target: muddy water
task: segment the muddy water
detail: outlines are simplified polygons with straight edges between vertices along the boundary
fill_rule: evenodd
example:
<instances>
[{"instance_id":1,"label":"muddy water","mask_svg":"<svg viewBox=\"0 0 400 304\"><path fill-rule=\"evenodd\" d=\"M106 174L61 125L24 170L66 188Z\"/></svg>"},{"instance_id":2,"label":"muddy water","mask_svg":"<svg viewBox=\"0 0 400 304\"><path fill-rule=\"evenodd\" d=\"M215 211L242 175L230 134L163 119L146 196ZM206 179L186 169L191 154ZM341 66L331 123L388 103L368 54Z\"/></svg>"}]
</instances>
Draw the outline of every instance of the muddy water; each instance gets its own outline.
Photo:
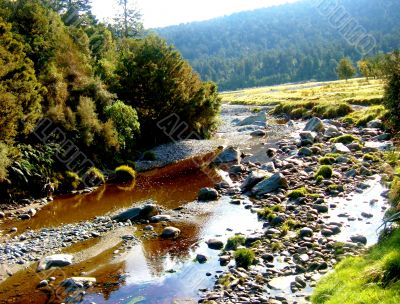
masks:
<instances>
[{"instance_id":1,"label":"muddy water","mask_svg":"<svg viewBox=\"0 0 400 304\"><path fill-rule=\"evenodd\" d=\"M12 227L17 227L20 234L28 228L36 230L41 228L56 227L66 224L75 223L92 219L97 216L104 215L119 209L133 206L146 200L153 199L159 205L167 209L175 209L195 199L200 188L205 187L212 186L220 180L216 173L205 166L201 169L197 168L198 163L202 164L209 159L211 155L199 159L190 160L161 169L154 170L147 173L140 174L134 183L121 185L110 184L104 185L95 191L91 193L79 195L70 195L59 197L39 211L30 221L19 221L11 220L3 224L0 228L5 231Z\"/></svg>"}]
</instances>

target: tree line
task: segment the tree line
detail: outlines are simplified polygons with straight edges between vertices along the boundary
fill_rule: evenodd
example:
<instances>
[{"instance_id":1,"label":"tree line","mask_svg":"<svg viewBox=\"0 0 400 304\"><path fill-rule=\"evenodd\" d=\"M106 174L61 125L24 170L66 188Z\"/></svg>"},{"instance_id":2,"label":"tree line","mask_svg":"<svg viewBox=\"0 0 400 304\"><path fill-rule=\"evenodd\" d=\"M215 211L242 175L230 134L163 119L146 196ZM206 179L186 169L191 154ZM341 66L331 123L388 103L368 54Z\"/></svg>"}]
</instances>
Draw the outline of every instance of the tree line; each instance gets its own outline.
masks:
<instances>
[{"instance_id":1,"label":"tree line","mask_svg":"<svg viewBox=\"0 0 400 304\"><path fill-rule=\"evenodd\" d=\"M313 80L325 81L337 79L336 68L342 57L347 57L356 62L367 56L372 56L381 52L386 53L400 48L400 16L397 12L398 0L340 0L341 8L346 10L354 21L376 40L376 45L369 54L360 54L354 46L349 44L329 18L320 13L313 0L307 0L281 6L239 13L229 16L202 22L197 22L168 27L154 30L169 42L175 45L190 62L195 70L199 72L203 79L216 81L222 90L230 90L247 87Z\"/></svg>"}]
</instances>

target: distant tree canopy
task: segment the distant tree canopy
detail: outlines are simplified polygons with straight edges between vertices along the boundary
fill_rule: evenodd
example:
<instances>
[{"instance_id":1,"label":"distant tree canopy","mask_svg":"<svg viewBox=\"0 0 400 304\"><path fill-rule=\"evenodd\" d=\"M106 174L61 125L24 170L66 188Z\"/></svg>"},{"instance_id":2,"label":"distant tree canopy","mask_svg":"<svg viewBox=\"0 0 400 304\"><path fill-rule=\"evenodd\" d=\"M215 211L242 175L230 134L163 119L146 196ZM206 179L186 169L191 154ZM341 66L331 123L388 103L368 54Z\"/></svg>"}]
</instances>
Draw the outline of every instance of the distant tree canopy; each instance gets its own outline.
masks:
<instances>
[{"instance_id":1,"label":"distant tree canopy","mask_svg":"<svg viewBox=\"0 0 400 304\"><path fill-rule=\"evenodd\" d=\"M355 45L350 45L341 33L344 31L331 26L329 16L321 15L315 4L322 1L306 0L290 4L240 13L208 21L185 24L155 30L170 43L174 44L203 79L215 81L221 90L228 90L256 86L270 85L280 83L313 80L336 80L336 67L341 58L348 57L355 63L366 56L372 56L379 52L387 53L400 47L400 14L398 14L399 0L340 0L340 7L351 13L351 17L376 40L376 47L367 54L361 54ZM334 5L339 1L330 1Z\"/></svg>"},{"instance_id":2,"label":"distant tree canopy","mask_svg":"<svg viewBox=\"0 0 400 304\"><path fill-rule=\"evenodd\" d=\"M337 66L336 71L338 75L339 79L344 79L348 80L348 79L353 77L356 73L356 70L352 62L349 58L345 58L341 59Z\"/></svg>"}]
</instances>

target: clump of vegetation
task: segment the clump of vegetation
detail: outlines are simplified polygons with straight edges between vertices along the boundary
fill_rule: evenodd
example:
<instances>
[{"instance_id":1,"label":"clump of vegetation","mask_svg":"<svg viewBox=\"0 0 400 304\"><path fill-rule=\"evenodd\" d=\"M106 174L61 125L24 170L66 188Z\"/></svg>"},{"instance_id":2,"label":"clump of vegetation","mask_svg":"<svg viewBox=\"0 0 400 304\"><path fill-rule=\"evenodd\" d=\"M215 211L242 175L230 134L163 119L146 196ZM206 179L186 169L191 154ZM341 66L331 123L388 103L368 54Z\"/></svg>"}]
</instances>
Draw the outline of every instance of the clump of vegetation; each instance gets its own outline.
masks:
<instances>
[{"instance_id":1,"label":"clump of vegetation","mask_svg":"<svg viewBox=\"0 0 400 304\"><path fill-rule=\"evenodd\" d=\"M115 171L117 179L117 180L122 181L128 181L132 180L136 178L136 171L132 168L126 165L123 165L116 168Z\"/></svg>"},{"instance_id":2,"label":"clump of vegetation","mask_svg":"<svg viewBox=\"0 0 400 304\"><path fill-rule=\"evenodd\" d=\"M228 239L227 243L225 247L226 250L235 250L240 246L244 245L246 240L246 238L242 235L236 235L229 238Z\"/></svg>"},{"instance_id":3,"label":"clump of vegetation","mask_svg":"<svg viewBox=\"0 0 400 304\"><path fill-rule=\"evenodd\" d=\"M335 267L335 271L323 278L318 284L311 299L313 303L324 304L344 303L342 304L364 303L368 304L381 303L385 304L398 303L400 299L400 230L397 229L389 236L373 247L364 256L346 258ZM343 252L338 245L339 254Z\"/></svg>"},{"instance_id":4,"label":"clump of vegetation","mask_svg":"<svg viewBox=\"0 0 400 304\"><path fill-rule=\"evenodd\" d=\"M296 199L301 197L305 197L308 196L309 193L305 186L297 189L291 191L287 194L288 198L292 199Z\"/></svg>"},{"instance_id":5,"label":"clump of vegetation","mask_svg":"<svg viewBox=\"0 0 400 304\"><path fill-rule=\"evenodd\" d=\"M381 157L375 153L368 153L364 155L363 158L364 161L379 162L381 159Z\"/></svg>"},{"instance_id":6,"label":"clump of vegetation","mask_svg":"<svg viewBox=\"0 0 400 304\"><path fill-rule=\"evenodd\" d=\"M283 101L278 104L272 111L273 114L280 115L284 114L289 116L294 119L303 118L307 118L315 116L323 118L335 118L344 116L352 112L352 108L349 104L345 103L333 103L321 101Z\"/></svg>"},{"instance_id":7,"label":"clump of vegetation","mask_svg":"<svg viewBox=\"0 0 400 304\"><path fill-rule=\"evenodd\" d=\"M155 161L156 159L156 154L152 151L145 151L143 154L143 160L150 161Z\"/></svg>"},{"instance_id":8,"label":"clump of vegetation","mask_svg":"<svg viewBox=\"0 0 400 304\"><path fill-rule=\"evenodd\" d=\"M368 122L373 121L371 120L379 119L384 120L388 113L387 109L382 105L376 105L374 106L368 107L365 109L355 111L349 114L341 120L343 121L343 122L354 125L359 126L366 126Z\"/></svg>"},{"instance_id":9,"label":"clump of vegetation","mask_svg":"<svg viewBox=\"0 0 400 304\"><path fill-rule=\"evenodd\" d=\"M328 186L328 190L332 192L333 191L343 192L345 190L345 186L342 185L332 184Z\"/></svg>"},{"instance_id":10,"label":"clump of vegetation","mask_svg":"<svg viewBox=\"0 0 400 304\"><path fill-rule=\"evenodd\" d=\"M71 190L77 190L81 184L81 180L78 174L75 173L70 171L66 171L62 179L61 185L62 189L64 189L68 191Z\"/></svg>"},{"instance_id":11,"label":"clump of vegetation","mask_svg":"<svg viewBox=\"0 0 400 304\"><path fill-rule=\"evenodd\" d=\"M283 244L279 242L274 242L270 244L270 248L272 252L275 252L281 250L283 248Z\"/></svg>"},{"instance_id":12,"label":"clump of vegetation","mask_svg":"<svg viewBox=\"0 0 400 304\"><path fill-rule=\"evenodd\" d=\"M335 163L336 158L331 156L326 156L319 158L319 163L322 165L331 165Z\"/></svg>"},{"instance_id":13,"label":"clump of vegetation","mask_svg":"<svg viewBox=\"0 0 400 304\"><path fill-rule=\"evenodd\" d=\"M241 267L247 269L254 263L255 258L255 254L253 250L244 248L243 249L239 249L235 251L234 256L236 264L237 267Z\"/></svg>"},{"instance_id":14,"label":"clump of vegetation","mask_svg":"<svg viewBox=\"0 0 400 304\"><path fill-rule=\"evenodd\" d=\"M318 170L315 174L315 178L317 179L321 176L322 178L327 179L331 178L333 174L333 170L332 166L328 165L321 165Z\"/></svg>"},{"instance_id":15,"label":"clump of vegetation","mask_svg":"<svg viewBox=\"0 0 400 304\"><path fill-rule=\"evenodd\" d=\"M283 206L281 205L273 205L275 206L267 207L266 207L258 211L257 214L260 219L264 219L270 221L271 221L276 217L276 213L283 212L284 210Z\"/></svg>"},{"instance_id":16,"label":"clump of vegetation","mask_svg":"<svg viewBox=\"0 0 400 304\"><path fill-rule=\"evenodd\" d=\"M356 142L360 142L360 138L354 135L350 134L345 134L331 139L330 141L334 143L350 144L351 143Z\"/></svg>"},{"instance_id":17,"label":"clump of vegetation","mask_svg":"<svg viewBox=\"0 0 400 304\"><path fill-rule=\"evenodd\" d=\"M106 179L102 171L95 167L93 167L89 169L86 174L86 182L88 182L92 185L97 185L104 184L106 181Z\"/></svg>"}]
</instances>

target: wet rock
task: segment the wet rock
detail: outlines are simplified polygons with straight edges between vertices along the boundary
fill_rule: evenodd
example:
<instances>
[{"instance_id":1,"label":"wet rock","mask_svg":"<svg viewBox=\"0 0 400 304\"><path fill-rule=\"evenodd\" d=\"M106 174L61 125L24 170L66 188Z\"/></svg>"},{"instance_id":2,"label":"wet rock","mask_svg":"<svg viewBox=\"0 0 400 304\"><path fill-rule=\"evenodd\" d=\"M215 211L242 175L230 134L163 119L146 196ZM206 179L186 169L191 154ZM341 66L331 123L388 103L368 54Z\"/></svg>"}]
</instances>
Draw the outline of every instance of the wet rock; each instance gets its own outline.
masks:
<instances>
[{"instance_id":1,"label":"wet rock","mask_svg":"<svg viewBox=\"0 0 400 304\"><path fill-rule=\"evenodd\" d=\"M241 158L239 149L238 149L234 147L228 147L222 151L213 161L214 164L234 163L240 164L239 163Z\"/></svg>"},{"instance_id":2,"label":"wet rock","mask_svg":"<svg viewBox=\"0 0 400 304\"><path fill-rule=\"evenodd\" d=\"M262 130L256 130L252 132L249 134L253 137L262 137L266 136L266 131Z\"/></svg>"},{"instance_id":3,"label":"wet rock","mask_svg":"<svg viewBox=\"0 0 400 304\"><path fill-rule=\"evenodd\" d=\"M344 144L340 143L335 143L333 147L332 148L332 152L335 153L350 153L350 149L345 146Z\"/></svg>"},{"instance_id":4,"label":"wet rock","mask_svg":"<svg viewBox=\"0 0 400 304\"><path fill-rule=\"evenodd\" d=\"M0 211L0 219L6 218L5 217L5 213Z\"/></svg>"},{"instance_id":5,"label":"wet rock","mask_svg":"<svg viewBox=\"0 0 400 304\"><path fill-rule=\"evenodd\" d=\"M180 234L181 233L180 229L179 229L175 227L165 227L161 235L162 238L177 238Z\"/></svg>"},{"instance_id":6,"label":"wet rock","mask_svg":"<svg viewBox=\"0 0 400 304\"><path fill-rule=\"evenodd\" d=\"M355 142L356 143L351 143L346 146L352 151L361 151L362 147L359 143Z\"/></svg>"},{"instance_id":7,"label":"wet rock","mask_svg":"<svg viewBox=\"0 0 400 304\"><path fill-rule=\"evenodd\" d=\"M197 254L196 258L196 262L197 261L201 264L205 263L207 261L207 257L205 255L201 254Z\"/></svg>"},{"instance_id":8,"label":"wet rock","mask_svg":"<svg viewBox=\"0 0 400 304\"><path fill-rule=\"evenodd\" d=\"M275 290L283 290L287 289L290 285L290 283L286 277L278 277L273 279L269 282L268 283L268 287Z\"/></svg>"},{"instance_id":9,"label":"wet rock","mask_svg":"<svg viewBox=\"0 0 400 304\"><path fill-rule=\"evenodd\" d=\"M307 123L304 129L304 131L319 132L323 132L325 129L325 127L321 119L320 119L316 117L312 117Z\"/></svg>"},{"instance_id":10,"label":"wet rock","mask_svg":"<svg viewBox=\"0 0 400 304\"><path fill-rule=\"evenodd\" d=\"M135 238L135 236L133 235L125 235L121 237L123 238L122 239L127 241L132 240L136 239Z\"/></svg>"},{"instance_id":11,"label":"wet rock","mask_svg":"<svg viewBox=\"0 0 400 304\"><path fill-rule=\"evenodd\" d=\"M317 135L315 132L307 131L302 131L300 134L301 141L306 143L307 144L313 144Z\"/></svg>"},{"instance_id":12,"label":"wet rock","mask_svg":"<svg viewBox=\"0 0 400 304\"><path fill-rule=\"evenodd\" d=\"M373 120L367 123L367 128L381 129L383 126L383 124L381 120L377 119L375 120Z\"/></svg>"},{"instance_id":13,"label":"wet rock","mask_svg":"<svg viewBox=\"0 0 400 304\"><path fill-rule=\"evenodd\" d=\"M273 162L268 162L264 164L262 164L261 169L262 170L264 170L270 173L275 173L276 169L275 170L275 166Z\"/></svg>"},{"instance_id":14,"label":"wet rock","mask_svg":"<svg viewBox=\"0 0 400 304\"><path fill-rule=\"evenodd\" d=\"M244 119L238 124L239 126L254 125L265 126L267 121L267 116L265 112L261 112L256 115L250 116Z\"/></svg>"},{"instance_id":15,"label":"wet rock","mask_svg":"<svg viewBox=\"0 0 400 304\"><path fill-rule=\"evenodd\" d=\"M250 172L250 173L244 181L240 187L242 191L247 191L254 187L255 185L266 178L271 176L267 171L261 170L254 170Z\"/></svg>"},{"instance_id":16,"label":"wet rock","mask_svg":"<svg viewBox=\"0 0 400 304\"><path fill-rule=\"evenodd\" d=\"M221 241L217 239L211 239L206 242L209 248L215 250L220 250L224 247L224 243Z\"/></svg>"},{"instance_id":17,"label":"wet rock","mask_svg":"<svg viewBox=\"0 0 400 304\"><path fill-rule=\"evenodd\" d=\"M31 219L31 216L28 214L22 214L17 217L22 220L27 220Z\"/></svg>"},{"instance_id":18,"label":"wet rock","mask_svg":"<svg viewBox=\"0 0 400 304\"><path fill-rule=\"evenodd\" d=\"M278 226L282 225L285 221L285 219L281 216L279 215L275 217L270 221L271 226Z\"/></svg>"},{"instance_id":19,"label":"wet rock","mask_svg":"<svg viewBox=\"0 0 400 304\"><path fill-rule=\"evenodd\" d=\"M307 227L300 229L299 235L301 237L299 238L310 237L313 235L313 230L310 228Z\"/></svg>"},{"instance_id":20,"label":"wet rock","mask_svg":"<svg viewBox=\"0 0 400 304\"><path fill-rule=\"evenodd\" d=\"M263 260L270 263L274 261L274 256L271 254L265 253L267 254L263 254L262 257Z\"/></svg>"},{"instance_id":21,"label":"wet rock","mask_svg":"<svg viewBox=\"0 0 400 304\"><path fill-rule=\"evenodd\" d=\"M345 173L345 175L348 179L349 178L355 177L357 175L357 171L354 169L352 169L348 171Z\"/></svg>"},{"instance_id":22,"label":"wet rock","mask_svg":"<svg viewBox=\"0 0 400 304\"><path fill-rule=\"evenodd\" d=\"M156 215L158 215L159 211L158 207L154 204L153 203L149 203L142 206L138 207L131 208L111 218L114 220L118 222L125 222L129 220L134 221L144 220L148 220L152 217Z\"/></svg>"},{"instance_id":23,"label":"wet rock","mask_svg":"<svg viewBox=\"0 0 400 304\"><path fill-rule=\"evenodd\" d=\"M198 200L201 201L212 201L217 200L219 195L218 194L217 190L216 190L212 188L203 188L199 191L198 196Z\"/></svg>"},{"instance_id":24,"label":"wet rock","mask_svg":"<svg viewBox=\"0 0 400 304\"><path fill-rule=\"evenodd\" d=\"M236 175L238 175L244 172L245 172L245 167L242 165L235 165L231 167L229 171L229 174Z\"/></svg>"},{"instance_id":25,"label":"wet rock","mask_svg":"<svg viewBox=\"0 0 400 304\"><path fill-rule=\"evenodd\" d=\"M148 225L144 227L144 231L154 231L154 227L150 225Z\"/></svg>"},{"instance_id":26,"label":"wet rock","mask_svg":"<svg viewBox=\"0 0 400 304\"><path fill-rule=\"evenodd\" d=\"M324 137L329 138L337 137L342 135L343 133L339 131L337 127L332 125L330 126L325 130Z\"/></svg>"},{"instance_id":27,"label":"wet rock","mask_svg":"<svg viewBox=\"0 0 400 304\"><path fill-rule=\"evenodd\" d=\"M270 177L269 178L262 181L255 185L251 191L253 195L261 195L265 194L270 193L281 188L286 188L288 187L288 183L286 178L280 173L276 173Z\"/></svg>"},{"instance_id":28,"label":"wet rock","mask_svg":"<svg viewBox=\"0 0 400 304\"><path fill-rule=\"evenodd\" d=\"M353 243L360 243L366 245L367 243L367 238L365 236L361 235L354 235L356 236L351 236L350 239Z\"/></svg>"},{"instance_id":29,"label":"wet rock","mask_svg":"<svg viewBox=\"0 0 400 304\"><path fill-rule=\"evenodd\" d=\"M313 154L312 150L306 147L301 147L303 148L299 149L298 154L300 156L312 156Z\"/></svg>"},{"instance_id":30,"label":"wet rock","mask_svg":"<svg viewBox=\"0 0 400 304\"><path fill-rule=\"evenodd\" d=\"M362 212L361 215L362 217L367 218L372 218L373 216L373 214L364 212Z\"/></svg>"},{"instance_id":31,"label":"wet rock","mask_svg":"<svg viewBox=\"0 0 400 304\"><path fill-rule=\"evenodd\" d=\"M274 157L277 153L277 149L273 148L269 148L266 152L267 156L270 158Z\"/></svg>"},{"instance_id":32,"label":"wet rock","mask_svg":"<svg viewBox=\"0 0 400 304\"><path fill-rule=\"evenodd\" d=\"M228 255L224 255L219 257L219 261L221 266L225 266L228 265L231 259L232 258Z\"/></svg>"},{"instance_id":33,"label":"wet rock","mask_svg":"<svg viewBox=\"0 0 400 304\"><path fill-rule=\"evenodd\" d=\"M42 288L48 286L48 281L46 280L42 280L42 282L41 280L37 286L37 288Z\"/></svg>"},{"instance_id":34,"label":"wet rock","mask_svg":"<svg viewBox=\"0 0 400 304\"><path fill-rule=\"evenodd\" d=\"M151 223L166 222L171 221L171 216L169 215L156 215L152 217L151 216L150 221Z\"/></svg>"},{"instance_id":35,"label":"wet rock","mask_svg":"<svg viewBox=\"0 0 400 304\"><path fill-rule=\"evenodd\" d=\"M49 256L40 261L38 265L37 270L39 272L45 270L47 270L53 267L64 267L72 264L73 258L73 256L68 254L58 254L50 256Z\"/></svg>"},{"instance_id":36,"label":"wet rock","mask_svg":"<svg viewBox=\"0 0 400 304\"><path fill-rule=\"evenodd\" d=\"M391 138L391 134L389 133L384 133L382 134L381 134L375 137L374 139L378 140L379 141L383 141L390 140Z\"/></svg>"},{"instance_id":37,"label":"wet rock","mask_svg":"<svg viewBox=\"0 0 400 304\"><path fill-rule=\"evenodd\" d=\"M18 231L17 227L13 227L12 228L11 227L9 231L11 232L9 233L14 233Z\"/></svg>"},{"instance_id":38,"label":"wet rock","mask_svg":"<svg viewBox=\"0 0 400 304\"><path fill-rule=\"evenodd\" d=\"M329 210L328 206L325 205L315 204L311 207L314 209L318 211L318 213L327 213Z\"/></svg>"},{"instance_id":39,"label":"wet rock","mask_svg":"<svg viewBox=\"0 0 400 304\"><path fill-rule=\"evenodd\" d=\"M80 289L85 287L87 288L91 286L97 282L96 278L92 277L70 277L72 278L68 278L61 283L60 285L65 288L71 291L75 289Z\"/></svg>"},{"instance_id":40,"label":"wet rock","mask_svg":"<svg viewBox=\"0 0 400 304\"><path fill-rule=\"evenodd\" d=\"M28 210L28 214L32 217L34 217L35 216L37 212L36 209L31 208L31 209Z\"/></svg>"}]
</instances>

